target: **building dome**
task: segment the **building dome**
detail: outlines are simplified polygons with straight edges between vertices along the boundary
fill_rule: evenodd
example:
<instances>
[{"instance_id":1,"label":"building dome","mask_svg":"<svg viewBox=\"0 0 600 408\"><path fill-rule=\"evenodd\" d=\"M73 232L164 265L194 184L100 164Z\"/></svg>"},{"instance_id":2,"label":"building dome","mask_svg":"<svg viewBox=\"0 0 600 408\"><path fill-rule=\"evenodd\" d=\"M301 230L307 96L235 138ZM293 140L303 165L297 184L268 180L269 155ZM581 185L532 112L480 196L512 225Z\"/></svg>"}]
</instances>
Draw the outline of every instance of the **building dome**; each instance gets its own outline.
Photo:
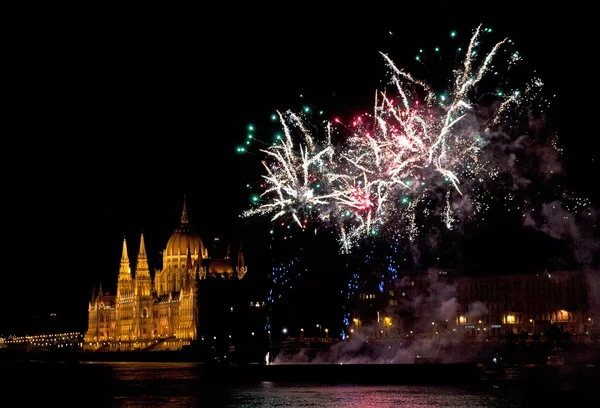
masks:
<instances>
[{"instance_id":1,"label":"building dome","mask_svg":"<svg viewBox=\"0 0 600 408\"><path fill-rule=\"evenodd\" d=\"M188 247L193 258L194 257L200 256L201 258L204 251L204 245L199 235L189 226L186 228L177 228L171 236L167 244L165 251L165 256L187 256Z\"/></svg>"},{"instance_id":2,"label":"building dome","mask_svg":"<svg viewBox=\"0 0 600 408\"><path fill-rule=\"evenodd\" d=\"M187 256L188 248L193 261L207 257L206 251L202 240L193 227L189 224L187 212L187 207L185 200L181 217L181 225L175 229L169 240L163 253L163 266L166 268L184 268Z\"/></svg>"}]
</instances>

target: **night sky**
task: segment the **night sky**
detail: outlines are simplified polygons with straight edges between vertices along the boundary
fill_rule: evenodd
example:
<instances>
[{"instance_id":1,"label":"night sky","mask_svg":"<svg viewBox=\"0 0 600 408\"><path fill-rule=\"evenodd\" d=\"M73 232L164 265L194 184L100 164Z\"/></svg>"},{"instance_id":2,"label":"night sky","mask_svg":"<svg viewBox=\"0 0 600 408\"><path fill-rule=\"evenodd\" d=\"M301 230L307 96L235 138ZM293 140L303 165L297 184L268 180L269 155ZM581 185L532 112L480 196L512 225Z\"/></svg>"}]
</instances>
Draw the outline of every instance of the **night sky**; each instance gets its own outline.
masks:
<instances>
[{"instance_id":1,"label":"night sky","mask_svg":"<svg viewBox=\"0 0 600 408\"><path fill-rule=\"evenodd\" d=\"M78 330L84 330L87 305L94 285L102 281L106 290L115 290L123 236L127 237L132 263L143 231L152 269L174 228L178 226L184 194L187 198L190 219L209 248L214 237L231 241L234 249L243 235L249 263L259 264L268 237L260 222L239 219L238 214L249 205L250 192L244 187L261 179L260 155L238 155L234 149L245 141L247 124L255 124L257 137L269 140L275 127L269 119L274 110L298 109L306 103L324 110L327 118L372 108L374 91L385 78L385 67L379 51L388 52L398 65L412 71L415 53L420 48L446 45L449 32L455 29L466 44L479 22L492 27L499 38L512 37L523 56L523 63L537 68L537 74L544 79L546 92L558 94L551 119L556 125L572 187L597 203L599 194L596 120L598 115L597 46L592 27L581 18L585 11L570 12L508 9L480 13L457 24L444 9L430 17L422 11L414 18L360 21L360 14L302 20L293 14L260 16L214 16L198 14L176 20L58 18L39 26L15 60L11 84L10 118L18 123L5 137L12 147L5 149L5 159L12 163L6 171L10 193L4 196L13 210L7 211L5 257L12 260L2 283L4 304L0 311L0 334L26 329L31 317L57 313ZM520 232L490 228L487 238L497 243ZM525 254L518 239L511 239L513 247L506 245L501 251L512 251L515 259Z\"/></svg>"}]
</instances>

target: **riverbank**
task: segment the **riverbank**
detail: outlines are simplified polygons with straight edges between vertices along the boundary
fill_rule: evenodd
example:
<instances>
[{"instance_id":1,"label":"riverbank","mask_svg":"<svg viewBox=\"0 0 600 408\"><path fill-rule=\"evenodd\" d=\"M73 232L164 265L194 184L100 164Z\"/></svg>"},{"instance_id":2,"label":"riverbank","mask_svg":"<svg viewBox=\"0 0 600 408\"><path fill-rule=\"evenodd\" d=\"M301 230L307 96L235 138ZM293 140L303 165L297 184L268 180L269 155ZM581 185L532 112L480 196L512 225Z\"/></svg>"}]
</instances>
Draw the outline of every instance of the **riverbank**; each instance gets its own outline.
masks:
<instances>
[{"instance_id":1,"label":"riverbank","mask_svg":"<svg viewBox=\"0 0 600 408\"><path fill-rule=\"evenodd\" d=\"M514 385L522 385L537 389L546 389L550 388L563 389L600 390L600 366L593 364L568 364L560 367L530 364L524 365L486 365L474 363L378 364L272 364L258 363L236 364L198 361L185 353L177 352L104 352L100 353L84 352L14 352L8 353L0 352L0 363L9 371L26 372L32 365L43 366L67 365L71 366L117 364L146 364L149 369L159 366L169 367L178 364L191 370L206 383L223 384L243 384L263 382L330 385L341 384L370 385L472 385L485 384L497 386Z\"/></svg>"}]
</instances>

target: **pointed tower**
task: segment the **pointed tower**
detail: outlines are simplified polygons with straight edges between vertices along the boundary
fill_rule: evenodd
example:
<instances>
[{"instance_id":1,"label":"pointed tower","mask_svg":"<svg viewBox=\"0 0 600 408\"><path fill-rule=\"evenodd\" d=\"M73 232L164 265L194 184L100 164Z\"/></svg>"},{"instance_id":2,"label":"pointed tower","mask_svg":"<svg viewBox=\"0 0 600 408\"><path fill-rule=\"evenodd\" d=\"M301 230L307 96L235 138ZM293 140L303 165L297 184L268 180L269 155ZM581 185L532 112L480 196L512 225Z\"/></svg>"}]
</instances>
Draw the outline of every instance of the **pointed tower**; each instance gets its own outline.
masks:
<instances>
[{"instance_id":1,"label":"pointed tower","mask_svg":"<svg viewBox=\"0 0 600 408\"><path fill-rule=\"evenodd\" d=\"M151 338L152 328L152 318L151 320L153 306L151 292L152 283L149 268L143 232L140 239L140 246L137 258L135 278L134 277L135 286L134 307L133 331L136 340L142 341L146 341Z\"/></svg>"},{"instance_id":2,"label":"pointed tower","mask_svg":"<svg viewBox=\"0 0 600 408\"><path fill-rule=\"evenodd\" d=\"M119 279L125 279L123 280L131 279L131 273L130 262L128 257L126 241L126 239L124 236L122 251L122 255L120 265L119 275Z\"/></svg>"},{"instance_id":3,"label":"pointed tower","mask_svg":"<svg viewBox=\"0 0 600 408\"><path fill-rule=\"evenodd\" d=\"M123 242L122 255L120 265L119 275L118 279L117 288L117 301L121 298L131 296L133 291L133 284L132 280L130 263L127 252L127 248L126 239L124 238Z\"/></svg>"},{"instance_id":4,"label":"pointed tower","mask_svg":"<svg viewBox=\"0 0 600 408\"><path fill-rule=\"evenodd\" d=\"M187 205L186 196L184 196L183 208L181 218L181 225L184 226L188 224L189 223L187 209Z\"/></svg>"},{"instance_id":5,"label":"pointed tower","mask_svg":"<svg viewBox=\"0 0 600 408\"><path fill-rule=\"evenodd\" d=\"M237 275L238 279L242 279L245 275L247 271L247 266L246 268L243 252L242 245L240 242L240 247L238 253L238 260L236 268Z\"/></svg>"},{"instance_id":6,"label":"pointed tower","mask_svg":"<svg viewBox=\"0 0 600 408\"><path fill-rule=\"evenodd\" d=\"M132 324L133 325L133 301L134 290L130 264L127 252L126 239L124 238L119 274L117 285L116 304L116 312L115 323L117 339L124 341L131 341L133 338Z\"/></svg>"},{"instance_id":7,"label":"pointed tower","mask_svg":"<svg viewBox=\"0 0 600 408\"><path fill-rule=\"evenodd\" d=\"M137 258L135 279L136 283L136 296L150 296L151 292L151 280L148 262L148 259L145 247L144 234L143 236L143 232L141 235L139 252Z\"/></svg>"},{"instance_id":8,"label":"pointed tower","mask_svg":"<svg viewBox=\"0 0 600 408\"><path fill-rule=\"evenodd\" d=\"M231 250L229 242L227 246L226 259L231 259Z\"/></svg>"}]
</instances>

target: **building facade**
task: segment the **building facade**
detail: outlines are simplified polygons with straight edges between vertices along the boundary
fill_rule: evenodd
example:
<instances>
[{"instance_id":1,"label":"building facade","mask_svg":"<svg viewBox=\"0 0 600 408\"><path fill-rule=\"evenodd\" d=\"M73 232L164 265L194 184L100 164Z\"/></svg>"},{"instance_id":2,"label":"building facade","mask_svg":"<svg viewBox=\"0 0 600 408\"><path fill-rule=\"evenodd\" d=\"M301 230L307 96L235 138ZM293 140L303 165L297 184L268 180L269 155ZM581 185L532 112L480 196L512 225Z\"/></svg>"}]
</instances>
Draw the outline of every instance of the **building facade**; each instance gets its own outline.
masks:
<instances>
[{"instance_id":1,"label":"building facade","mask_svg":"<svg viewBox=\"0 0 600 408\"><path fill-rule=\"evenodd\" d=\"M139 250L135 262L135 268L132 272L126 239L124 238L115 294L104 292L101 284L98 293L93 293L88 308L88 328L84 336L84 350L177 350L189 345L208 334L214 334L218 328L201 323L201 316L211 314L219 317L224 313L212 304L218 299L227 304L227 311L231 313L234 307L225 300L241 301L245 298L239 295L240 289L238 282L246 275L247 269L241 247L238 253L236 263L232 262L229 246L225 258L211 258L202 240L188 220L187 204L184 200L180 226L174 230L162 253L162 269L156 270L152 276L149 268L143 233L141 234ZM217 322L225 322L224 317ZM205 288L210 287L210 294ZM245 305L249 308L250 301Z\"/></svg>"},{"instance_id":2,"label":"building facade","mask_svg":"<svg viewBox=\"0 0 600 408\"><path fill-rule=\"evenodd\" d=\"M590 288L587 279L588 272L571 270L512 275L501 275L477 277L459 277L454 281L459 308L456 323L472 336L481 335L481 332L490 331L492 335L509 332L517 334L524 332L531 334L544 332L552 325L573 335L588 335L593 319L589 302ZM483 305L478 313L473 313L473 305Z\"/></svg>"},{"instance_id":3,"label":"building facade","mask_svg":"<svg viewBox=\"0 0 600 408\"><path fill-rule=\"evenodd\" d=\"M350 335L357 331L367 336L379 338L403 338L415 335L435 336L450 332L457 332L471 338L492 338L512 333L516 334L541 335L552 325L584 342L589 341L590 333L595 318L590 299L590 281L592 272L573 270L523 274L498 274L482 276L468 276L458 271L435 270L407 271L403 277L382 281L380 277L359 287L351 299L351 317L348 322L346 334Z\"/></svg>"}]
</instances>

